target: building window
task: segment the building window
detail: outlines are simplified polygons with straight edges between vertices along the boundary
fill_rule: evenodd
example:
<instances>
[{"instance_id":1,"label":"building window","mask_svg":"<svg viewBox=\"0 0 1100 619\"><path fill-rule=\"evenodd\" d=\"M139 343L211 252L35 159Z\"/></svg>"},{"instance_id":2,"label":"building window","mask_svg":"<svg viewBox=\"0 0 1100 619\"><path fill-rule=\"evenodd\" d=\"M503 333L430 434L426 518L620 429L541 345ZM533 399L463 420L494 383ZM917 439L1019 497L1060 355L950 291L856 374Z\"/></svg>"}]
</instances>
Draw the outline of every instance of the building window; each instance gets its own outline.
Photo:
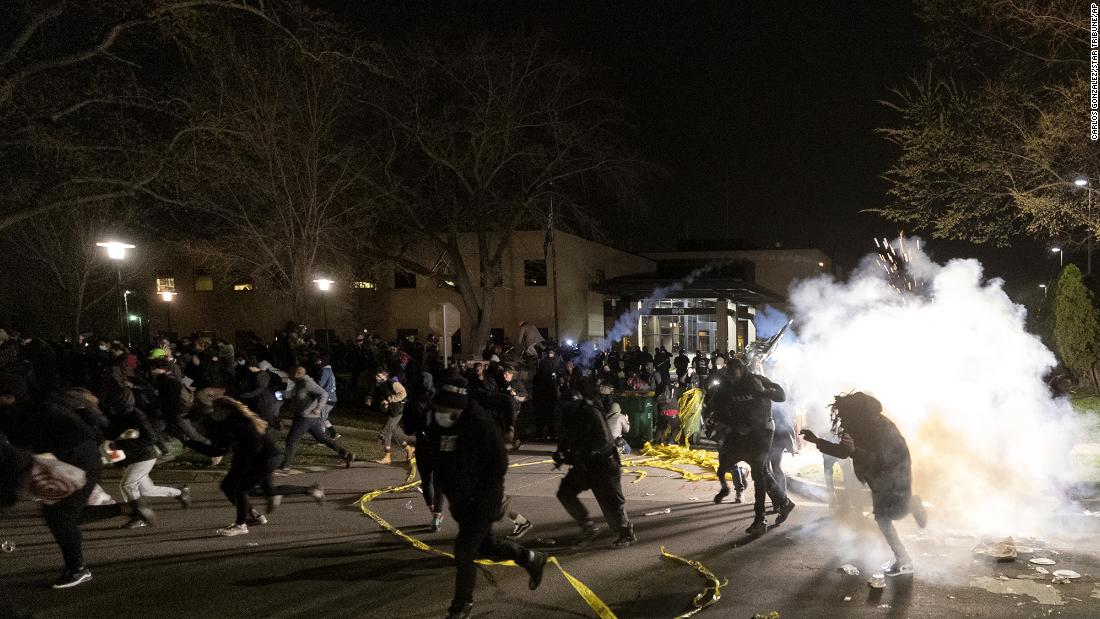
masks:
<instances>
[{"instance_id":1,"label":"building window","mask_svg":"<svg viewBox=\"0 0 1100 619\"><path fill-rule=\"evenodd\" d=\"M375 282L365 281L355 281L351 284L353 289L367 289L372 290L376 288Z\"/></svg>"},{"instance_id":2,"label":"building window","mask_svg":"<svg viewBox=\"0 0 1100 619\"><path fill-rule=\"evenodd\" d=\"M543 287L547 285L547 266L545 260L524 260L524 285L530 287Z\"/></svg>"},{"instance_id":3,"label":"building window","mask_svg":"<svg viewBox=\"0 0 1100 619\"><path fill-rule=\"evenodd\" d=\"M437 282L437 288L441 288L446 287L454 288L457 286L453 280L441 280Z\"/></svg>"},{"instance_id":4,"label":"building window","mask_svg":"<svg viewBox=\"0 0 1100 619\"><path fill-rule=\"evenodd\" d=\"M233 291L250 291L254 290L254 284L250 281L239 281L233 284Z\"/></svg>"},{"instance_id":5,"label":"building window","mask_svg":"<svg viewBox=\"0 0 1100 619\"><path fill-rule=\"evenodd\" d=\"M416 288L416 277L415 273L397 270L394 273L394 289L411 289Z\"/></svg>"},{"instance_id":6,"label":"building window","mask_svg":"<svg viewBox=\"0 0 1100 619\"><path fill-rule=\"evenodd\" d=\"M159 275L156 278L156 293L171 292L176 292L174 277Z\"/></svg>"},{"instance_id":7,"label":"building window","mask_svg":"<svg viewBox=\"0 0 1100 619\"><path fill-rule=\"evenodd\" d=\"M195 291L203 291L212 292L214 289L212 273L204 269L194 269L194 287Z\"/></svg>"}]
</instances>

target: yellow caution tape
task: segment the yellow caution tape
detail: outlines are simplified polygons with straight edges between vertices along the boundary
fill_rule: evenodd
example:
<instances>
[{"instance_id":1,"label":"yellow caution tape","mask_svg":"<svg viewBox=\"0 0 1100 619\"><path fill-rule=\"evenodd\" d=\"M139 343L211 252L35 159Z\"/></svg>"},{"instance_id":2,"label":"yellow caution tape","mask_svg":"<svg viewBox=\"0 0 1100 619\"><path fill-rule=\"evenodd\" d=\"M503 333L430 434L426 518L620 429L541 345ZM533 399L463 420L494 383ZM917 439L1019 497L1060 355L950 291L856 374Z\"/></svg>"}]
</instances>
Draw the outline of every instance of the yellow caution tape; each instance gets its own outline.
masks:
<instances>
[{"instance_id":1,"label":"yellow caution tape","mask_svg":"<svg viewBox=\"0 0 1100 619\"><path fill-rule=\"evenodd\" d=\"M643 480L649 474L646 472L641 470L631 469L625 469L625 468L621 470L623 474L631 474L636 475L636 479L630 483L636 484Z\"/></svg>"},{"instance_id":2,"label":"yellow caution tape","mask_svg":"<svg viewBox=\"0 0 1100 619\"><path fill-rule=\"evenodd\" d=\"M403 492L419 486L421 482L417 480L396 486L385 487L371 491L363 495L358 502L362 512L373 520L384 529L398 537L410 543L416 549L433 554L453 559L454 554L439 550L424 542L405 533L368 508L367 504L382 494ZM550 556L547 563L553 563L567 581L596 614L601 619L616 619L616 615L611 610L594 592L581 581L567 572L561 565L556 557ZM518 567L514 561L494 561L486 559L480 559L475 562L482 565L493 565Z\"/></svg>"},{"instance_id":3,"label":"yellow caution tape","mask_svg":"<svg viewBox=\"0 0 1100 619\"><path fill-rule=\"evenodd\" d=\"M676 619L684 619L691 617L719 601L721 597L721 588L727 585L728 581L719 582L718 578L700 562L669 553L662 545L660 552L664 557L691 567L701 574L709 583L703 591L696 595L692 602L693 608L689 611L677 616Z\"/></svg>"}]
</instances>

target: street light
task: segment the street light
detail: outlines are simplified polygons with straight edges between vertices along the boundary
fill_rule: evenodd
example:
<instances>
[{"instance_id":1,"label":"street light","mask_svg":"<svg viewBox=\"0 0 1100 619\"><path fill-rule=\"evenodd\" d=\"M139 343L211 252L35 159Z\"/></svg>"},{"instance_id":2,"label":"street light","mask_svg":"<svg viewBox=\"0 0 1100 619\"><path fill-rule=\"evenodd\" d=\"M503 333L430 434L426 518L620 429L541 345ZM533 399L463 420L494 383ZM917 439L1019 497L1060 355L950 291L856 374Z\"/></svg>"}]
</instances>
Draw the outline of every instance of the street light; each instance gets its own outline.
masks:
<instances>
[{"instance_id":1,"label":"street light","mask_svg":"<svg viewBox=\"0 0 1100 619\"><path fill-rule=\"evenodd\" d=\"M128 308L128 301L122 291L121 261L125 258L127 250L134 249L135 245L115 240L96 242L96 246L106 248L109 260L115 261L117 278L116 283L116 293L117 297L116 306L121 338L125 334L128 348L131 344L129 333L129 327L126 317L129 313Z\"/></svg>"},{"instance_id":2,"label":"street light","mask_svg":"<svg viewBox=\"0 0 1100 619\"><path fill-rule=\"evenodd\" d=\"M1091 270L1092 262L1091 258L1092 250L1092 238L1095 232L1093 228L1091 216L1091 196L1092 194L1091 181L1087 176L1080 176L1075 179L1074 183L1077 187L1086 188L1087 202L1087 221L1089 228L1086 238L1086 275L1091 275Z\"/></svg>"},{"instance_id":3,"label":"street light","mask_svg":"<svg viewBox=\"0 0 1100 619\"><path fill-rule=\"evenodd\" d=\"M162 291L160 295L165 304L166 312L167 330L170 334L172 330L171 323L171 302L178 293L171 291Z\"/></svg>"},{"instance_id":4,"label":"street light","mask_svg":"<svg viewBox=\"0 0 1100 619\"><path fill-rule=\"evenodd\" d=\"M330 354L330 346L328 325L327 318L327 293L335 281L325 278L313 279L313 281L321 292L323 313L323 320L325 332L325 350L326 354Z\"/></svg>"},{"instance_id":5,"label":"street light","mask_svg":"<svg viewBox=\"0 0 1100 619\"><path fill-rule=\"evenodd\" d=\"M1063 260L1064 254L1063 250L1059 247L1055 247L1051 248L1051 253L1058 253L1059 259L1060 267L1063 266Z\"/></svg>"}]
</instances>

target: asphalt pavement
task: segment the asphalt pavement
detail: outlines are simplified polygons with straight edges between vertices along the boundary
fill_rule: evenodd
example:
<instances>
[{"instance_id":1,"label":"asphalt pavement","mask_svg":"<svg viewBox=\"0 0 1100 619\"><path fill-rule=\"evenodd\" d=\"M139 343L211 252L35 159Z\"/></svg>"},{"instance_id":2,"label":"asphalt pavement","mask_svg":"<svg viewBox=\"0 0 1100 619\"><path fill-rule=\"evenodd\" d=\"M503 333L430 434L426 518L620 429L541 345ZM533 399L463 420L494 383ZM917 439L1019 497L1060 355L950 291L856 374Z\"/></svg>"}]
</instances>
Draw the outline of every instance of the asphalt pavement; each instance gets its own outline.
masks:
<instances>
[{"instance_id":1,"label":"asphalt pavement","mask_svg":"<svg viewBox=\"0 0 1100 619\"><path fill-rule=\"evenodd\" d=\"M841 517L819 502L795 495L798 506L788 521L755 541L743 533L753 518L751 504L712 503L716 482L686 482L670 471L649 468L643 480L624 474L624 489L640 542L625 550L612 550L610 531L582 549L572 546L578 532L554 497L562 473L547 463L511 468L506 486L514 507L536 524L521 542L556 555L565 569L592 589L618 616L669 619L687 611L707 583L696 570L660 557L660 548L699 562L725 582L719 601L698 616L747 618L777 612L780 617L1100 617L1100 545L1092 534L1030 541L1032 552L1009 564L972 556L975 539L957 531L918 531L910 519L898 527L917 561L917 575L890 580L883 591L869 588L866 577L891 556L873 522L859 513ZM404 481L403 467L360 463L350 470L313 468L282 478L281 483L324 485L329 497L323 507L306 497L288 497L267 523L240 537L217 537L214 530L233 521L233 510L209 476L186 474L196 499L192 508L184 511L172 500L157 501L159 524L147 529L119 530L122 518L85 524L85 550L93 582L61 592L48 588L60 570L60 555L31 502L1 516L0 537L15 544L14 552L0 552L0 575L17 607L38 617L444 617L452 592L453 568L449 560L419 551L363 516L355 501L366 491ZM549 565L541 589L528 591L523 570L495 565L480 570L475 617L593 617L593 613L560 573ZM379 496L369 506L393 525L435 547L450 551L457 529L449 517L439 533L427 532L429 515L418 492ZM1048 569L1073 569L1083 577L1067 584L1054 584L1026 560L1041 554L1058 562ZM550 448L534 445L513 455L514 465L546 459ZM157 482L183 481L179 473L153 471ZM859 570L858 577L839 570L846 564ZM496 526L501 535L511 529L506 521ZM594 499L585 502L598 515Z\"/></svg>"}]
</instances>

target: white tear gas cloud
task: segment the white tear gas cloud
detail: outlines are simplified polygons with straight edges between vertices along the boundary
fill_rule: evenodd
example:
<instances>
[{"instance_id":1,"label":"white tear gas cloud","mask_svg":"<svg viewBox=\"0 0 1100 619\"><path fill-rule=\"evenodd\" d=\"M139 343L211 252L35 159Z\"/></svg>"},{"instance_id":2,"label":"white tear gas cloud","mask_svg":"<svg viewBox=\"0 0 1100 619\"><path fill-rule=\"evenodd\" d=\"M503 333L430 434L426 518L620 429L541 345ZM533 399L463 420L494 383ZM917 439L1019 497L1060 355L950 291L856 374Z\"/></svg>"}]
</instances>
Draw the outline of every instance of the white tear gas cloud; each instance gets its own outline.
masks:
<instances>
[{"instance_id":1,"label":"white tear gas cloud","mask_svg":"<svg viewBox=\"0 0 1100 619\"><path fill-rule=\"evenodd\" d=\"M1084 432L1067 402L1051 399L1043 379L1056 362L1053 354L1024 327L1025 309L1007 298L1000 279L983 280L981 264L974 260L953 260L941 266L910 246L909 274L925 283L920 294L897 292L870 255L846 282L825 275L797 283L789 292L796 336L782 340L768 367L769 376L787 388L792 407L806 414L808 428L831 438L827 408L837 394L860 390L877 397L907 440L913 460L914 491L933 505L932 515L942 525L1018 534L1041 532L1054 512L1058 488L1067 481L1069 452Z\"/></svg>"}]
</instances>

